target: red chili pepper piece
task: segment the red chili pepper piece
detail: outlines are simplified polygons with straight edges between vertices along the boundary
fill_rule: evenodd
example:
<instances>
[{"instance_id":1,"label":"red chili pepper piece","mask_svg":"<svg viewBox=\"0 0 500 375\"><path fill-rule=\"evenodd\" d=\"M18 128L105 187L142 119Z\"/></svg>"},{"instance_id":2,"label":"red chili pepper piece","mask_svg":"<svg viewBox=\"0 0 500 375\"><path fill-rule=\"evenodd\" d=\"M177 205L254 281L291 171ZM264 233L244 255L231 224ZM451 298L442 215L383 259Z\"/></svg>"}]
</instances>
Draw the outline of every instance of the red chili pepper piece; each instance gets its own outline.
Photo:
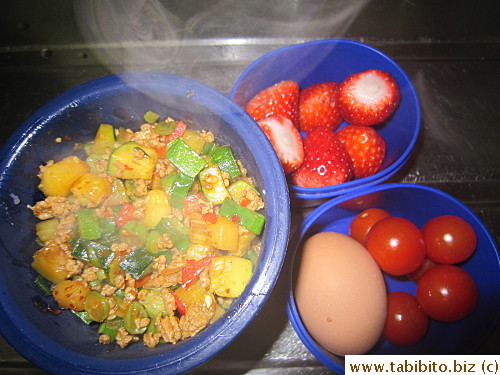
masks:
<instances>
[{"instance_id":1,"label":"red chili pepper piece","mask_svg":"<svg viewBox=\"0 0 500 375\"><path fill-rule=\"evenodd\" d=\"M204 220L213 224L215 224L217 221L217 216L213 213L209 212L203 215Z\"/></svg>"},{"instance_id":2,"label":"red chili pepper piece","mask_svg":"<svg viewBox=\"0 0 500 375\"><path fill-rule=\"evenodd\" d=\"M204 268L210 265L212 260L217 254L213 254L205 257L197 261L192 260L188 260L188 264L182 268L181 277L182 287L186 289L196 281L200 275Z\"/></svg>"},{"instance_id":3,"label":"red chili pepper piece","mask_svg":"<svg viewBox=\"0 0 500 375\"><path fill-rule=\"evenodd\" d=\"M247 198L243 198L240 203L241 206L246 207L252 202Z\"/></svg>"}]
</instances>

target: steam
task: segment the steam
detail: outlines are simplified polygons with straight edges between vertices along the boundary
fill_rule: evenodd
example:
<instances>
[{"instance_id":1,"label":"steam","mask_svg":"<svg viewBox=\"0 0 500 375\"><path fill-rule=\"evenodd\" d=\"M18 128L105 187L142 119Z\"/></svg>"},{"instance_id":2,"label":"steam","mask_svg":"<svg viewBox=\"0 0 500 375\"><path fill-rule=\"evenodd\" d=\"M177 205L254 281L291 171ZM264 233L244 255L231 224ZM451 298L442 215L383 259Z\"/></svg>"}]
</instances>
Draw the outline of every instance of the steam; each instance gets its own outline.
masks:
<instances>
[{"instance_id":1,"label":"steam","mask_svg":"<svg viewBox=\"0 0 500 375\"><path fill-rule=\"evenodd\" d=\"M98 58L113 72L145 70L159 70L186 75L191 69L195 69L195 61L209 57L212 50L229 45L266 45L281 46L314 39L331 38L339 38L343 36L358 14L367 4L369 0L287 0L221 0L217 1L201 0L168 1L152 0L76 0L74 4L75 14L80 29L87 42L97 47ZM220 52L212 59L224 61L232 56ZM200 47L198 54L193 52L194 48ZM233 58L241 60L242 56L234 56ZM201 57L199 51L203 52Z\"/></svg>"},{"instance_id":2,"label":"steam","mask_svg":"<svg viewBox=\"0 0 500 375\"><path fill-rule=\"evenodd\" d=\"M137 65L148 71L148 66L160 64L164 65L175 58L175 52L179 47L179 30L181 23L178 19L156 0L118 1L114 0L108 1L93 0L85 1L75 0L74 5L76 18L81 31L86 41L97 47L97 53L102 62L109 67L111 71L118 71L137 70Z\"/></svg>"},{"instance_id":3,"label":"steam","mask_svg":"<svg viewBox=\"0 0 500 375\"><path fill-rule=\"evenodd\" d=\"M343 0L332 1L322 0L296 0L292 1L268 0L247 1L231 0L220 0L209 9L192 17L187 24L187 30L195 35L212 35L221 34L220 36L238 35L240 37L275 38L316 38L341 37L368 0L357 1Z\"/></svg>"}]
</instances>

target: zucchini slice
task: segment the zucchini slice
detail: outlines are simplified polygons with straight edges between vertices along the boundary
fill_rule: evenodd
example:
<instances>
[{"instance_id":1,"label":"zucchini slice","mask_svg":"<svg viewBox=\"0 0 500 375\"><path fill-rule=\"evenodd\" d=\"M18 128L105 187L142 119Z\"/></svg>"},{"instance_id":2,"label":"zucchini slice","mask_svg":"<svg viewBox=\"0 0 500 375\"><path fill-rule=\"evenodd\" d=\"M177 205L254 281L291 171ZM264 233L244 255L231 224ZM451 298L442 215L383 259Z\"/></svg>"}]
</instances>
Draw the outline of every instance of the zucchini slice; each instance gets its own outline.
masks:
<instances>
[{"instance_id":1,"label":"zucchini slice","mask_svg":"<svg viewBox=\"0 0 500 375\"><path fill-rule=\"evenodd\" d=\"M136 141L131 141L120 146L111 153L108 164L107 171L108 174L115 177L125 179L151 179L153 174L158 157L156 150L139 145Z\"/></svg>"}]
</instances>

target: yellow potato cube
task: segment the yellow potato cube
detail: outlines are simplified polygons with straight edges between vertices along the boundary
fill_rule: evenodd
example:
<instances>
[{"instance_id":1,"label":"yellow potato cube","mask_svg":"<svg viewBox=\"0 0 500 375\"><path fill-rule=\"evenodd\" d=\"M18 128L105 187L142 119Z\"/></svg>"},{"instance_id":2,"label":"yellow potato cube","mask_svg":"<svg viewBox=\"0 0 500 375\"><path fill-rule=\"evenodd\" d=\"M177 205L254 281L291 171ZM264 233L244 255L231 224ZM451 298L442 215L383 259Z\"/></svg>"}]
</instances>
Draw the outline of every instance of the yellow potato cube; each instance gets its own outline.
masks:
<instances>
[{"instance_id":1,"label":"yellow potato cube","mask_svg":"<svg viewBox=\"0 0 500 375\"><path fill-rule=\"evenodd\" d=\"M111 194L112 189L112 185L108 178L92 173L87 173L82 176L72 185L71 190L72 194L77 198L83 198L90 207L96 207L107 197Z\"/></svg>"},{"instance_id":2,"label":"yellow potato cube","mask_svg":"<svg viewBox=\"0 0 500 375\"><path fill-rule=\"evenodd\" d=\"M246 252L250 246L252 242L256 237L254 233L249 231L239 236L239 244L238 249L234 254L234 255L243 256Z\"/></svg>"},{"instance_id":3,"label":"yellow potato cube","mask_svg":"<svg viewBox=\"0 0 500 375\"><path fill-rule=\"evenodd\" d=\"M244 290L251 278L252 274L252 264L250 260L244 258L228 255L230 256L221 256L213 259L210 267L209 274L211 282L209 291L223 297L230 297L234 298L239 296Z\"/></svg>"},{"instance_id":4,"label":"yellow potato cube","mask_svg":"<svg viewBox=\"0 0 500 375\"><path fill-rule=\"evenodd\" d=\"M182 287L182 286L175 290L175 294L182 302L186 306L197 304L201 305L206 304L207 297L211 297L210 296L201 284L199 280L198 280L186 288Z\"/></svg>"},{"instance_id":5,"label":"yellow potato cube","mask_svg":"<svg viewBox=\"0 0 500 375\"><path fill-rule=\"evenodd\" d=\"M164 190L155 189L157 190L150 190L147 194L145 198L144 213L144 223L149 227L155 227L162 218L167 217L171 214L171 207L166 194Z\"/></svg>"},{"instance_id":6,"label":"yellow potato cube","mask_svg":"<svg viewBox=\"0 0 500 375\"><path fill-rule=\"evenodd\" d=\"M232 221L224 217L217 217L217 222L208 225L209 236L208 243L209 245L221 250L225 250L233 252L237 252L239 247L239 225Z\"/></svg>"},{"instance_id":7,"label":"yellow potato cube","mask_svg":"<svg viewBox=\"0 0 500 375\"><path fill-rule=\"evenodd\" d=\"M39 187L46 196L62 196L64 197L69 195L73 184L76 180L89 171L89 165L76 156L70 156L45 168L41 175L41 182Z\"/></svg>"},{"instance_id":8,"label":"yellow potato cube","mask_svg":"<svg viewBox=\"0 0 500 375\"><path fill-rule=\"evenodd\" d=\"M183 134L182 137L186 144L198 154L202 153L205 142L205 141L198 131L190 129L186 129Z\"/></svg>"},{"instance_id":9,"label":"yellow potato cube","mask_svg":"<svg viewBox=\"0 0 500 375\"><path fill-rule=\"evenodd\" d=\"M54 242L51 242L34 253L33 258L32 266L37 272L48 280L55 284L67 278L70 272L66 268L66 263L71 259L67 256L62 248Z\"/></svg>"},{"instance_id":10,"label":"yellow potato cube","mask_svg":"<svg viewBox=\"0 0 500 375\"><path fill-rule=\"evenodd\" d=\"M53 291L53 298L57 301L61 308L74 310L75 311L83 311L85 307L85 299L91 292L90 288L85 281L79 280L61 280L55 287Z\"/></svg>"}]
</instances>

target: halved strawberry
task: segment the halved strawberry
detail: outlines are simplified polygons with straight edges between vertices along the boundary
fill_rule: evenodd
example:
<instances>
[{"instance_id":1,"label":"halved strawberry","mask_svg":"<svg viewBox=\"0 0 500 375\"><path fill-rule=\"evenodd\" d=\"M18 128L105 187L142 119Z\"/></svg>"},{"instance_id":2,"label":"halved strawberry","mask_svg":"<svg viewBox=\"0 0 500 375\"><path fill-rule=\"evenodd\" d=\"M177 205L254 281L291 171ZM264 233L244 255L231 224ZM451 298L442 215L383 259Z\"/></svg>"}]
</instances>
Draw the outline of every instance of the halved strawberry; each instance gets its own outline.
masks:
<instances>
[{"instance_id":1,"label":"halved strawberry","mask_svg":"<svg viewBox=\"0 0 500 375\"><path fill-rule=\"evenodd\" d=\"M336 134L348 152L353 162L354 178L361 178L370 176L378 172L385 157L386 147L385 141L373 127L349 125L339 130Z\"/></svg>"},{"instance_id":2,"label":"halved strawberry","mask_svg":"<svg viewBox=\"0 0 500 375\"><path fill-rule=\"evenodd\" d=\"M261 91L253 98L250 101L244 109L257 121L264 118L272 116L283 116L290 119L297 128L298 126L298 112L299 86L297 82L288 80L289 81L282 81Z\"/></svg>"},{"instance_id":3,"label":"halved strawberry","mask_svg":"<svg viewBox=\"0 0 500 375\"><path fill-rule=\"evenodd\" d=\"M371 69L358 73L352 74L341 83L338 90L337 103L344 120L350 124L357 125L369 126L378 124L386 120L394 111L400 103L401 96L399 87L394 77L389 73L376 69Z\"/></svg>"},{"instance_id":4,"label":"halved strawberry","mask_svg":"<svg viewBox=\"0 0 500 375\"><path fill-rule=\"evenodd\" d=\"M347 152L334 132L324 127L316 127L309 132L303 140L304 146L304 160L300 168L292 174L292 180L295 185L305 187L323 187L343 183L352 179L352 162Z\"/></svg>"},{"instance_id":5,"label":"halved strawberry","mask_svg":"<svg viewBox=\"0 0 500 375\"><path fill-rule=\"evenodd\" d=\"M299 168L304 159L304 152L302 139L299 132L290 119L282 116L273 116L262 119L257 122L267 136L274 148L283 168L285 174L291 173Z\"/></svg>"},{"instance_id":6,"label":"halved strawberry","mask_svg":"<svg viewBox=\"0 0 500 375\"><path fill-rule=\"evenodd\" d=\"M299 101L299 129L304 132L309 132L313 127L324 126L331 130L336 130L341 123L342 119L340 112L336 103L337 90L339 85L335 82L330 81L328 82L318 83L307 87L300 92Z\"/></svg>"}]
</instances>

